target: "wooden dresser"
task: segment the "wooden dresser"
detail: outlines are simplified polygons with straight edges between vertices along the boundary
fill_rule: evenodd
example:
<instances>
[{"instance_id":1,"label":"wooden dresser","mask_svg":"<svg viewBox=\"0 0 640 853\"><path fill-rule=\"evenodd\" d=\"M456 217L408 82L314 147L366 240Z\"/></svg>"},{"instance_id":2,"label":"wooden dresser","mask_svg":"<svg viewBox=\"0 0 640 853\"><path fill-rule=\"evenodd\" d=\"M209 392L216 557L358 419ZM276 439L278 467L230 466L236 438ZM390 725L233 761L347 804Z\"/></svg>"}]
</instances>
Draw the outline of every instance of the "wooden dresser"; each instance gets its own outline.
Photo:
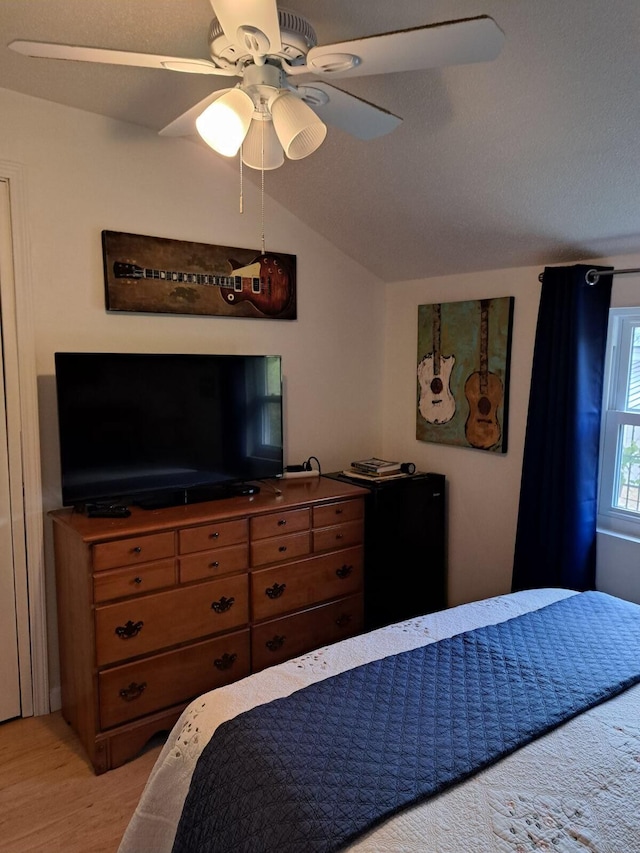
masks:
<instances>
[{"instance_id":1,"label":"wooden dresser","mask_svg":"<svg viewBox=\"0 0 640 853\"><path fill-rule=\"evenodd\" d=\"M63 716L79 735L97 774L116 767L133 757L154 733L170 729L189 700L202 693L320 646L355 634L363 630L364 488L321 478L269 481L257 495L154 510L135 508L126 519L89 518L70 509L52 512L55 552Z\"/></svg>"}]
</instances>

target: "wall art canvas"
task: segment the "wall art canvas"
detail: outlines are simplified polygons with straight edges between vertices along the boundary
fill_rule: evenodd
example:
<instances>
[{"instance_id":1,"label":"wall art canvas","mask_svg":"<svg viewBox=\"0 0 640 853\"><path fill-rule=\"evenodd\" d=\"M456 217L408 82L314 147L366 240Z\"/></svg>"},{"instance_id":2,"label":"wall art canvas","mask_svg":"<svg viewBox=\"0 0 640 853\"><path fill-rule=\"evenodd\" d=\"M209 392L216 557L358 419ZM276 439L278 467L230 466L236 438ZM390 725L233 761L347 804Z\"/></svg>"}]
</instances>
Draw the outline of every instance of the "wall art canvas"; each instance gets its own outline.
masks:
<instances>
[{"instance_id":1,"label":"wall art canvas","mask_svg":"<svg viewBox=\"0 0 640 853\"><path fill-rule=\"evenodd\" d=\"M104 230L102 234L106 307L110 311L232 316L236 317L291 320L297 317L296 286L296 255L185 241Z\"/></svg>"},{"instance_id":2,"label":"wall art canvas","mask_svg":"<svg viewBox=\"0 0 640 853\"><path fill-rule=\"evenodd\" d=\"M513 296L488 299L418 305L417 419L416 424L416 439L500 453L507 452L509 379L514 300Z\"/></svg>"}]
</instances>

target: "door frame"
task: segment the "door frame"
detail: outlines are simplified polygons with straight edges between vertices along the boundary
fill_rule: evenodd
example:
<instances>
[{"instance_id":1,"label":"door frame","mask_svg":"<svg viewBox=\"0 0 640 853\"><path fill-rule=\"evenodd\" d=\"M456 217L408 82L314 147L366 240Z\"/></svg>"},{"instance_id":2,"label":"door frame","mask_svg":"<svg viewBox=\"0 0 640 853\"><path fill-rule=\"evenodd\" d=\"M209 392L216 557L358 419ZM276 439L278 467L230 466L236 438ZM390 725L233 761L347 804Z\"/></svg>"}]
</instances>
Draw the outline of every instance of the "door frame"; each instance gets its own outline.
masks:
<instances>
[{"instance_id":1,"label":"door frame","mask_svg":"<svg viewBox=\"0 0 640 853\"><path fill-rule=\"evenodd\" d=\"M8 223L0 219L0 291L2 340L5 366L5 383L11 502L19 666L22 716L47 714L50 710L45 576L44 567L44 530L35 345L25 169L19 164L0 159L0 181L8 187Z\"/></svg>"}]
</instances>

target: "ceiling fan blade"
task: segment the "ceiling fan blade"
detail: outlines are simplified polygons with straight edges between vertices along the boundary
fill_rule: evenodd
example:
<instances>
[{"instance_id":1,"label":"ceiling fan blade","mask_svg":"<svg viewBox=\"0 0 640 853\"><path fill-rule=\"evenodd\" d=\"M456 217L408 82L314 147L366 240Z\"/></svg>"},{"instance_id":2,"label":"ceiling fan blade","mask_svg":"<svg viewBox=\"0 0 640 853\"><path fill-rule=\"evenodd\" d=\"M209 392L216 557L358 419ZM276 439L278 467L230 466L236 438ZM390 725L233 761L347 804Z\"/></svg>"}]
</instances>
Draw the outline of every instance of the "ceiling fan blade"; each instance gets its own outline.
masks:
<instances>
[{"instance_id":1,"label":"ceiling fan blade","mask_svg":"<svg viewBox=\"0 0 640 853\"><path fill-rule=\"evenodd\" d=\"M68 60L163 69L192 73L234 76L237 71L219 68L208 60L139 53L92 47L18 40L14 40L8 46L13 50L26 56L53 59Z\"/></svg>"},{"instance_id":2,"label":"ceiling fan blade","mask_svg":"<svg viewBox=\"0 0 640 853\"><path fill-rule=\"evenodd\" d=\"M395 115L362 99L322 82L315 83L311 86L299 87L297 91L302 98L324 122L340 129L362 140L370 140L391 132L402 123L402 119Z\"/></svg>"},{"instance_id":3,"label":"ceiling fan blade","mask_svg":"<svg viewBox=\"0 0 640 853\"><path fill-rule=\"evenodd\" d=\"M278 53L282 48L280 29L276 0L210 0L212 8L227 39L232 43L244 48L256 58L264 56L268 53Z\"/></svg>"},{"instance_id":4,"label":"ceiling fan blade","mask_svg":"<svg viewBox=\"0 0 640 853\"><path fill-rule=\"evenodd\" d=\"M309 73L340 78L416 70L491 60L498 56L505 39L504 34L492 18L484 16L445 22L328 45L313 47L308 52L305 66L292 67L286 64L286 73L295 75Z\"/></svg>"},{"instance_id":5,"label":"ceiling fan blade","mask_svg":"<svg viewBox=\"0 0 640 853\"><path fill-rule=\"evenodd\" d=\"M199 102L159 131L159 135L173 137L196 135L197 131L195 122L199 115L213 102L227 92L232 90L229 88L225 88L216 91L206 97Z\"/></svg>"}]
</instances>

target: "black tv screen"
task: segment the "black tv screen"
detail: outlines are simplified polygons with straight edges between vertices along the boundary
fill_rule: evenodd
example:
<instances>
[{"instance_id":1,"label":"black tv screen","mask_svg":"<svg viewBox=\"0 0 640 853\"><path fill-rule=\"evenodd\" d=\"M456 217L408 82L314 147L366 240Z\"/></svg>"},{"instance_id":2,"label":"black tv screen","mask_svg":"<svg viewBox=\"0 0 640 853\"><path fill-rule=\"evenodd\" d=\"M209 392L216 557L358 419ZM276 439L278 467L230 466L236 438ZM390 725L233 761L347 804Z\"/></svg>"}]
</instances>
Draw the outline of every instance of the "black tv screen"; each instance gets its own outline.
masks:
<instances>
[{"instance_id":1,"label":"black tv screen","mask_svg":"<svg viewBox=\"0 0 640 853\"><path fill-rule=\"evenodd\" d=\"M90 502L109 502L166 505L218 497L225 493L225 488L283 474L282 378L280 356L165 354L79 353L55 353L63 505L80 505Z\"/></svg>"}]
</instances>

